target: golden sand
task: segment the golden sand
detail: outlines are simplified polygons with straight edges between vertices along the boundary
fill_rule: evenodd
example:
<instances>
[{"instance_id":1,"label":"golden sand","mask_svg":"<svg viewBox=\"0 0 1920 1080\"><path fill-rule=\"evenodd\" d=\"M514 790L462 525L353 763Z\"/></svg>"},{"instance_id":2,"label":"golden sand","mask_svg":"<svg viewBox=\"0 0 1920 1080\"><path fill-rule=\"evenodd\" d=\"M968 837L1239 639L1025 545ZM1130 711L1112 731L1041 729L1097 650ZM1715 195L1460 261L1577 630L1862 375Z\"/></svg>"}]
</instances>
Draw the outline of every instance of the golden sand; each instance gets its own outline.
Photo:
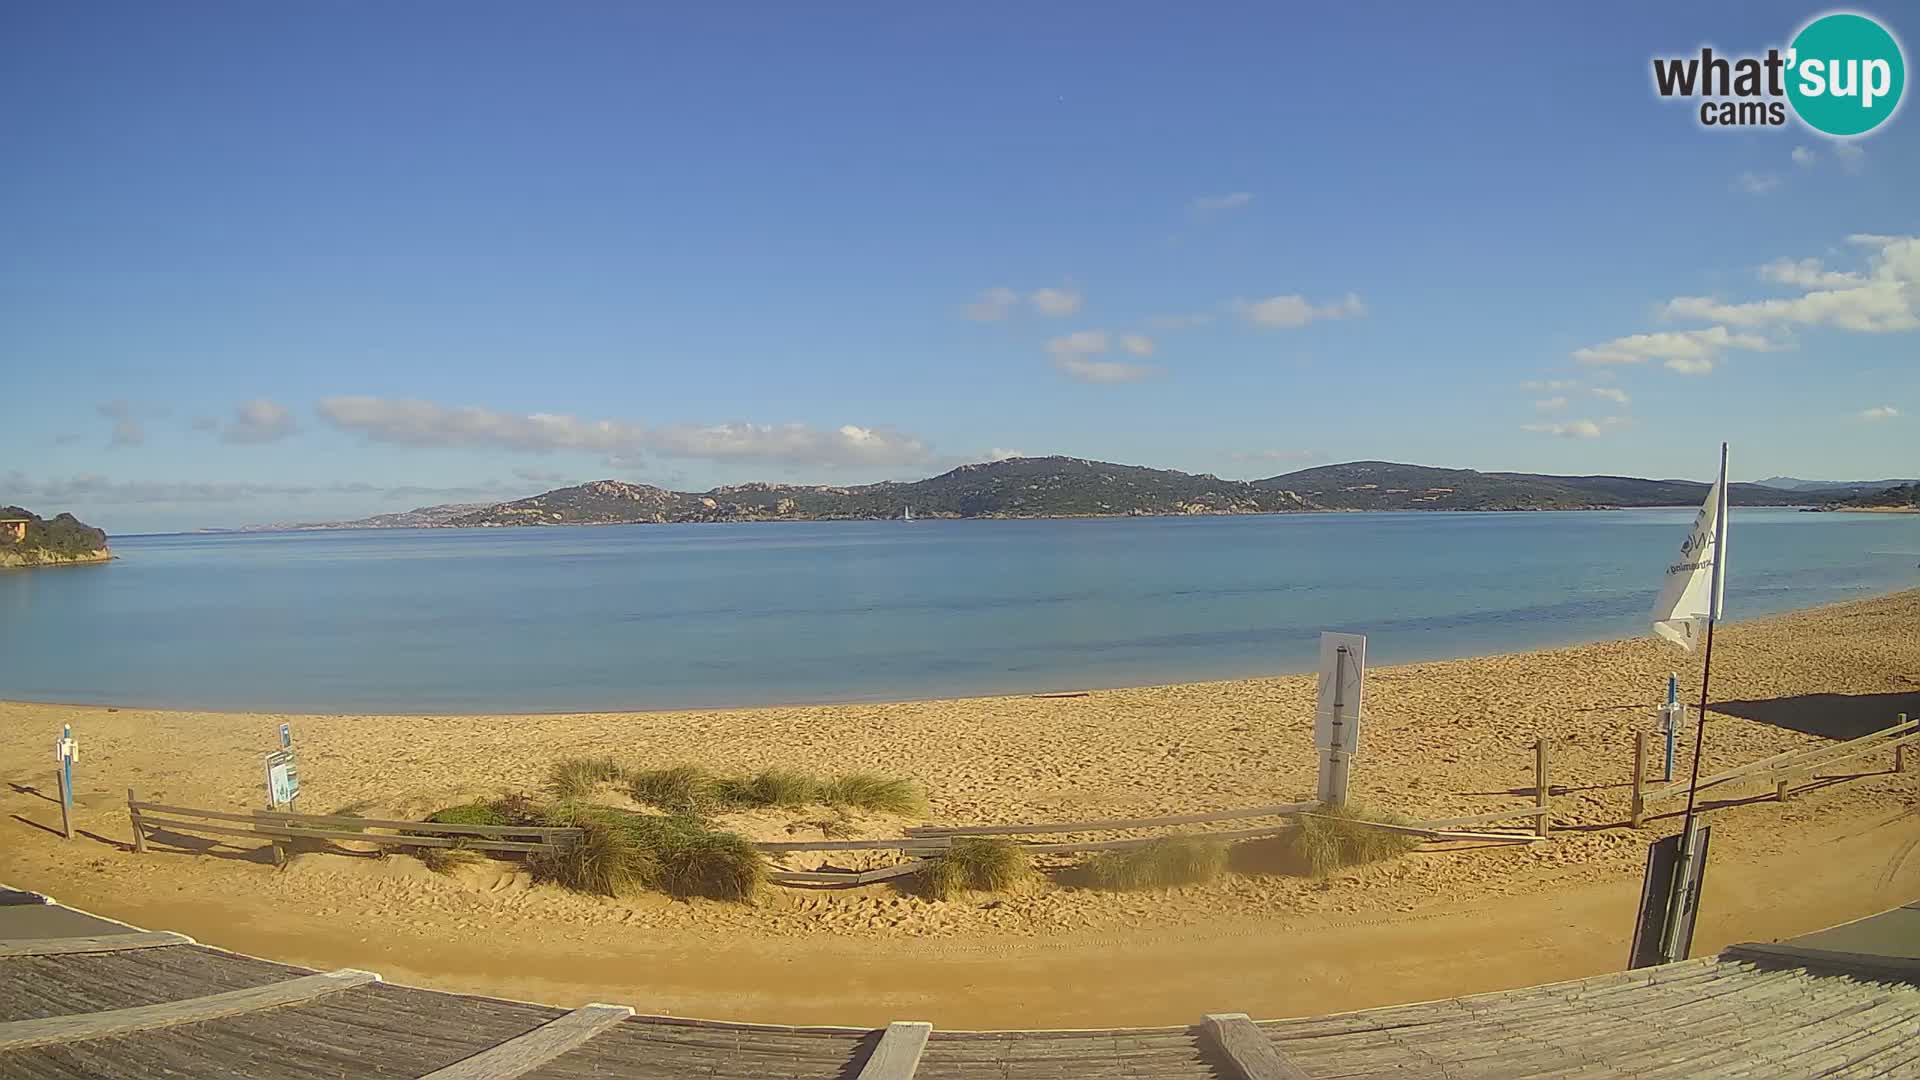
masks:
<instances>
[{"instance_id":1,"label":"golden sand","mask_svg":"<svg viewBox=\"0 0 1920 1080\"><path fill-rule=\"evenodd\" d=\"M1697 694L1700 658L1648 639L1372 670L1353 792L1367 805L1425 819L1520 807L1531 799L1535 737L1551 739L1556 836L1533 846L1446 845L1320 881L1268 871L1255 850L1217 884L1146 893L1101 893L1046 879L1008 896L932 902L883 884L845 893L777 889L756 906L645 896L608 901L532 884L505 862L438 877L411 859L303 855L279 873L255 850L129 852L125 793L197 807L243 811L262 802L261 755L290 720L300 752L304 810L410 815L501 791L535 791L552 761L592 753L646 766L698 760L728 771L778 767L907 775L927 785L931 822L959 824L1175 814L1293 800L1313 792L1309 675L1092 692L1084 697L1015 696L903 703L618 714L459 716L284 716L1 703L0 880L130 920L301 963L366 966L433 985L565 1002L597 996L646 1008L789 1022L875 1022L903 1009L948 1024L1184 1022L1182 1010L1315 1011L1545 980L1620 966L1647 841L1677 823L1675 802L1642 832L1623 828L1634 731L1651 728L1669 670ZM1920 769L1893 775L1890 752L1834 771L1851 777L1779 804L1751 785L1712 790L1715 881L1705 906L1703 941L1796 932L1913 899L1920 887L1913 805ZM1723 627L1716 648L1707 772L1886 724L1920 710L1920 590ZM81 740L76 842L57 840L50 745L65 721ZM746 822L756 835L802 835L819 813L759 811ZM1233 960L1265 951L1297 967L1235 974ZM1821 873L1848 884L1842 893L1813 887ZM900 823L869 818L866 830L883 835Z\"/></svg>"}]
</instances>

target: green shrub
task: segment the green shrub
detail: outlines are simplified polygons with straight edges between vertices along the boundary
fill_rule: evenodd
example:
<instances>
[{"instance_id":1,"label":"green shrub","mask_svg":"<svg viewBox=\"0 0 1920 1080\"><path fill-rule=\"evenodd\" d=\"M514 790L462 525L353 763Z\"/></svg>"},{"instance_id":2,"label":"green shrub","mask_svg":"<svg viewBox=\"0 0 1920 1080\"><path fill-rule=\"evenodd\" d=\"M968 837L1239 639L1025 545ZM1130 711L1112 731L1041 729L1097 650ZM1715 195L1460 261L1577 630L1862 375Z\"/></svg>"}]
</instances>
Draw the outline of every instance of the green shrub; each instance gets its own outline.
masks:
<instances>
[{"instance_id":1,"label":"green shrub","mask_svg":"<svg viewBox=\"0 0 1920 1080\"><path fill-rule=\"evenodd\" d=\"M675 895L740 900L752 898L766 882L766 863L750 842L734 834L714 830L692 817L647 815L567 801L549 808L546 824L583 829L582 839L555 854L542 854L533 865L537 876L577 890L615 897L642 888L655 888Z\"/></svg>"},{"instance_id":2,"label":"green shrub","mask_svg":"<svg viewBox=\"0 0 1920 1080\"><path fill-rule=\"evenodd\" d=\"M1418 835L1367 826L1366 821L1407 824L1406 820L1392 815L1373 815L1355 805L1340 807L1325 806L1309 815L1303 815L1294 841L1301 863L1312 876L1323 877L1337 870L1398 857L1416 848L1422 841Z\"/></svg>"},{"instance_id":3,"label":"green shrub","mask_svg":"<svg viewBox=\"0 0 1920 1080\"><path fill-rule=\"evenodd\" d=\"M626 771L610 757L566 759L556 764L549 773L548 788L555 796L564 799L578 798L589 794L601 783L619 781L625 777Z\"/></svg>"},{"instance_id":4,"label":"green shrub","mask_svg":"<svg viewBox=\"0 0 1920 1080\"><path fill-rule=\"evenodd\" d=\"M1197 837L1164 837L1139 847L1100 853L1087 866L1088 875L1096 887L1121 890L1172 887L1210 882L1221 876L1227 868L1228 850L1224 842Z\"/></svg>"},{"instance_id":5,"label":"green shrub","mask_svg":"<svg viewBox=\"0 0 1920 1080\"><path fill-rule=\"evenodd\" d=\"M822 785L820 800L830 805L908 816L924 815L927 808L925 797L916 785L909 780L866 773L857 773L838 777Z\"/></svg>"},{"instance_id":6,"label":"green shrub","mask_svg":"<svg viewBox=\"0 0 1920 1080\"><path fill-rule=\"evenodd\" d=\"M636 801L646 803L677 814L704 814L716 811L729 801L733 793L715 774L700 765L684 764L667 768L632 771L628 777L628 792Z\"/></svg>"},{"instance_id":7,"label":"green shrub","mask_svg":"<svg viewBox=\"0 0 1920 1080\"><path fill-rule=\"evenodd\" d=\"M1027 879L1032 873L1030 855L1020 844L1002 838L961 837L954 839L948 851L918 874L928 894L937 899L951 899L967 891L1002 892Z\"/></svg>"},{"instance_id":8,"label":"green shrub","mask_svg":"<svg viewBox=\"0 0 1920 1080\"><path fill-rule=\"evenodd\" d=\"M736 793L730 793L733 801L749 806L791 808L822 802L823 785L819 780L805 773L782 769L767 769L755 774L739 785Z\"/></svg>"}]
</instances>

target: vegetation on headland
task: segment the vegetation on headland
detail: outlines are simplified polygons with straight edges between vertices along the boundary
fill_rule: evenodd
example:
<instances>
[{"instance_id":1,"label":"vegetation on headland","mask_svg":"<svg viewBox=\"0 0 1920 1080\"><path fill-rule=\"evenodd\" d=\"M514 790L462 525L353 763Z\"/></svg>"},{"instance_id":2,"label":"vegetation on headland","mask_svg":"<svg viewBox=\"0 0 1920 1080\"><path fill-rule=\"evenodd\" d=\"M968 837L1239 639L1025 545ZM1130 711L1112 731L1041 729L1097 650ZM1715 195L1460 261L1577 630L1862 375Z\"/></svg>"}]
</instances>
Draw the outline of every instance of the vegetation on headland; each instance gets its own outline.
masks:
<instances>
[{"instance_id":1,"label":"vegetation on headland","mask_svg":"<svg viewBox=\"0 0 1920 1080\"><path fill-rule=\"evenodd\" d=\"M0 566L31 566L106 561L112 557L106 532L80 522L69 513L62 513L51 519L43 519L20 506L0 506L0 520L26 518L25 537L15 542L8 531L0 531Z\"/></svg>"},{"instance_id":2,"label":"vegetation on headland","mask_svg":"<svg viewBox=\"0 0 1920 1080\"><path fill-rule=\"evenodd\" d=\"M1251 482L1065 457L1039 457L965 465L924 480L841 487L751 483L688 493L614 480L596 481L495 505L448 520L453 526L482 526L900 518L910 507L917 518L1023 518L1235 514L1323 510L1552 510L1695 505L1703 499L1708 485L1694 481L1473 471L1371 461L1314 467ZM1736 483L1729 496L1735 505L1788 506L1811 502L1807 493Z\"/></svg>"},{"instance_id":3,"label":"vegetation on headland","mask_svg":"<svg viewBox=\"0 0 1920 1080\"><path fill-rule=\"evenodd\" d=\"M1875 492L1865 493L1829 504L1823 509L1842 510L1920 510L1920 482L1901 485Z\"/></svg>"}]
</instances>

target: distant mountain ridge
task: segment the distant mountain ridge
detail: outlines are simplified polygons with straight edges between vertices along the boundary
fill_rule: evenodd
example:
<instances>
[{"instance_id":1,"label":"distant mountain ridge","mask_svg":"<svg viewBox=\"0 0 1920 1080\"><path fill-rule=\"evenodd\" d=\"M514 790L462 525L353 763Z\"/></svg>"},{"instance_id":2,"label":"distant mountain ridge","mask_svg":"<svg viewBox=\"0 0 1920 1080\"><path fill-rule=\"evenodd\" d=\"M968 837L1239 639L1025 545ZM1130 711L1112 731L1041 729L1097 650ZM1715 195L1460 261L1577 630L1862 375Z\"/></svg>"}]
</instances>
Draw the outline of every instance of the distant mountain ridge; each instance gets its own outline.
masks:
<instances>
[{"instance_id":1,"label":"distant mountain ridge","mask_svg":"<svg viewBox=\"0 0 1920 1080\"><path fill-rule=\"evenodd\" d=\"M449 524L453 519L495 505L481 502L448 504L420 507L405 511L372 515L364 518L330 522L297 522L250 525L234 530L207 530L249 532L272 531L309 531L355 529L439 527Z\"/></svg>"},{"instance_id":2,"label":"distant mountain ridge","mask_svg":"<svg viewBox=\"0 0 1920 1080\"><path fill-rule=\"evenodd\" d=\"M961 466L925 480L842 486L749 482L692 493L610 479L553 489L527 498L489 504L449 504L343 522L272 526L280 528L486 527L542 525L797 520L874 520L900 518L910 506L916 519L1249 514L1301 511L1449 510L1464 511L1573 510L1699 505L1708 487L1706 482L1599 475L1577 476L1450 469L1381 461L1361 461L1315 467L1250 481L1058 456L1014 458ZM1739 506L1797 506L1833 504L1854 494L1851 484L1797 491L1762 484L1733 483L1729 502Z\"/></svg>"},{"instance_id":3,"label":"distant mountain ridge","mask_svg":"<svg viewBox=\"0 0 1920 1080\"><path fill-rule=\"evenodd\" d=\"M1823 496L1836 495L1857 495L1920 482L1914 478L1897 478L1872 481L1814 481L1782 476L1767 478L1757 482L1761 485L1783 490L1811 493L1817 493Z\"/></svg>"},{"instance_id":4,"label":"distant mountain ridge","mask_svg":"<svg viewBox=\"0 0 1920 1080\"><path fill-rule=\"evenodd\" d=\"M1378 461L1316 467L1255 481L1225 480L1212 476L1063 457L1041 457L965 465L926 480L849 486L740 484L694 493L611 480L596 481L496 505L451 520L460 527L643 522L874 519L900 518L909 506L918 518L1121 516L1265 513L1311 510L1542 510L1695 505L1705 497L1707 483L1608 476L1573 477L1436 468ZM1729 499L1738 506L1804 505L1807 496L1752 484L1734 484Z\"/></svg>"}]
</instances>

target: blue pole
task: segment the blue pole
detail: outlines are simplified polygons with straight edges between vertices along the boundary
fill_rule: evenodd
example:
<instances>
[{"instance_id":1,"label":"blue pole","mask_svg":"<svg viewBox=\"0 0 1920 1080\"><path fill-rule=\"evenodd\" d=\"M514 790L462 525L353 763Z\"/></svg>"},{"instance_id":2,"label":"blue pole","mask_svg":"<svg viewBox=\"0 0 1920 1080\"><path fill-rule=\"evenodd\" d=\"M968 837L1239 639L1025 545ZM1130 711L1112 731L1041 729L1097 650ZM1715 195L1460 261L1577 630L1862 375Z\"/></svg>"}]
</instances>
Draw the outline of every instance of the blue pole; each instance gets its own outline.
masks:
<instances>
[{"instance_id":1,"label":"blue pole","mask_svg":"<svg viewBox=\"0 0 1920 1080\"><path fill-rule=\"evenodd\" d=\"M1677 720L1679 709L1677 683L1677 674L1670 673L1669 681L1666 720L1665 761L1664 782L1672 782L1673 774Z\"/></svg>"},{"instance_id":2,"label":"blue pole","mask_svg":"<svg viewBox=\"0 0 1920 1080\"><path fill-rule=\"evenodd\" d=\"M62 768L66 791L70 799L73 788L72 773L72 757L70 753L62 753ZM70 724L63 724L63 747L70 745L71 735L71 729Z\"/></svg>"}]
</instances>

